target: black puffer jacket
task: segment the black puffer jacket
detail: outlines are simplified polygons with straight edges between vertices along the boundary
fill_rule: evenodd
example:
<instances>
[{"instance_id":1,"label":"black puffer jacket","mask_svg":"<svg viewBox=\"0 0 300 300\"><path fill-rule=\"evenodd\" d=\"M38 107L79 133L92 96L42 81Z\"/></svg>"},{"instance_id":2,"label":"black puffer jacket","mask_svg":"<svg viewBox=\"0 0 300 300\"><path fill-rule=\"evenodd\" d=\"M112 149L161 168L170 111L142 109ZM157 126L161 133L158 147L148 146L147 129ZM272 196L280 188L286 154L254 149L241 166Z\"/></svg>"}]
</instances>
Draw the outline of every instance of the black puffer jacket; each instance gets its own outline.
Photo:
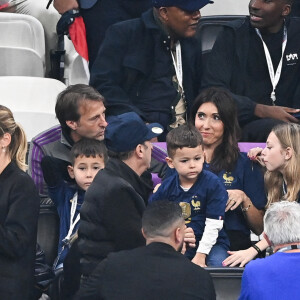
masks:
<instances>
[{"instance_id":1,"label":"black puffer jacket","mask_svg":"<svg viewBox=\"0 0 300 300\"><path fill-rule=\"evenodd\" d=\"M144 245L145 241L141 231L141 218L145 207L145 203L148 198L151 187L146 185L134 171L124 163L117 159L110 159L105 168L97 174L92 184L87 191L80 213L81 217L81 222L79 228L79 234L78 245L80 253L80 258L81 268L83 275L88 276L99 262L105 258L111 252L134 248Z\"/></svg>"}]
</instances>

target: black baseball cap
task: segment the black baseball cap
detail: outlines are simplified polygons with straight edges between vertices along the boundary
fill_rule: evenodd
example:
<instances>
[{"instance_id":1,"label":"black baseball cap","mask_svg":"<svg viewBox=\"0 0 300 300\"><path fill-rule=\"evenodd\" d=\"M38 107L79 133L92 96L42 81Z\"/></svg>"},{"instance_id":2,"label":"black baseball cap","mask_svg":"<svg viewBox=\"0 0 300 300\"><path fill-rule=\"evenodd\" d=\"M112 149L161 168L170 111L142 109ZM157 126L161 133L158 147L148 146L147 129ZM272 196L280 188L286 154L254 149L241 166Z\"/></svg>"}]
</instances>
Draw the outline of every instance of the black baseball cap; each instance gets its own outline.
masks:
<instances>
[{"instance_id":1,"label":"black baseball cap","mask_svg":"<svg viewBox=\"0 0 300 300\"><path fill-rule=\"evenodd\" d=\"M129 112L120 115L107 117L108 125L105 131L105 140L107 149L118 153L123 152L134 150L136 146L150 140L155 137L159 136L164 130L162 126L158 123L145 124L145 122L134 112Z\"/></svg>"},{"instance_id":2,"label":"black baseball cap","mask_svg":"<svg viewBox=\"0 0 300 300\"><path fill-rule=\"evenodd\" d=\"M206 5L210 3L213 3L213 1L207 0L152 0L152 5L155 7L169 7L174 6L179 8L183 10L190 11L195 11L200 9Z\"/></svg>"}]
</instances>

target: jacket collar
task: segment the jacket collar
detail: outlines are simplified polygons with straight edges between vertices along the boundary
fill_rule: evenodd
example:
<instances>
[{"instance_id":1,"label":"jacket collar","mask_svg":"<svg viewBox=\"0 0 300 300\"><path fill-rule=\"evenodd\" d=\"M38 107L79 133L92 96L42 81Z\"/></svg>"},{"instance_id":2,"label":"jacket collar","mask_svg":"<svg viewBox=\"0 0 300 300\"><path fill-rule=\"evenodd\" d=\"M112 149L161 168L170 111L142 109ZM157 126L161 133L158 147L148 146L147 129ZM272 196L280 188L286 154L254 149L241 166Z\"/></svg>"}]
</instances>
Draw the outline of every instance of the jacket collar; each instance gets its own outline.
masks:
<instances>
[{"instance_id":1,"label":"jacket collar","mask_svg":"<svg viewBox=\"0 0 300 300\"><path fill-rule=\"evenodd\" d=\"M145 182L127 165L122 161L118 159L110 158L105 168L107 171L116 174L131 185L134 189L143 199L146 204L148 200L148 198L152 190L152 187L150 186Z\"/></svg>"},{"instance_id":2,"label":"jacket collar","mask_svg":"<svg viewBox=\"0 0 300 300\"><path fill-rule=\"evenodd\" d=\"M71 148L74 144L74 142L71 137L69 133L67 133L62 127L61 131L62 129L61 136L61 143L65 145L69 148Z\"/></svg>"},{"instance_id":3,"label":"jacket collar","mask_svg":"<svg viewBox=\"0 0 300 300\"><path fill-rule=\"evenodd\" d=\"M147 29L152 30L158 34L159 34L162 43L168 52L169 51L171 46L171 38L166 29L159 19L154 16L153 9L150 9L143 14L141 18L144 25ZM181 38L179 39L181 43L181 45L184 40L189 39L194 39L192 38Z\"/></svg>"},{"instance_id":4,"label":"jacket collar","mask_svg":"<svg viewBox=\"0 0 300 300\"><path fill-rule=\"evenodd\" d=\"M150 30L156 31L156 34L159 34L161 41L161 42L168 52L170 49L171 38L168 34L166 30L163 26L163 25L158 18L155 18L153 11L153 9L150 9L143 14L141 18L146 28Z\"/></svg>"},{"instance_id":5,"label":"jacket collar","mask_svg":"<svg viewBox=\"0 0 300 300\"><path fill-rule=\"evenodd\" d=\"M149 249L153 249L151 250L162 252L162 251L164 252L168 252L172 253L173 252L177 252L172 246L166 243L160 242L153 242L151 243L146 246Z\"/></svg>"}]
</instances>

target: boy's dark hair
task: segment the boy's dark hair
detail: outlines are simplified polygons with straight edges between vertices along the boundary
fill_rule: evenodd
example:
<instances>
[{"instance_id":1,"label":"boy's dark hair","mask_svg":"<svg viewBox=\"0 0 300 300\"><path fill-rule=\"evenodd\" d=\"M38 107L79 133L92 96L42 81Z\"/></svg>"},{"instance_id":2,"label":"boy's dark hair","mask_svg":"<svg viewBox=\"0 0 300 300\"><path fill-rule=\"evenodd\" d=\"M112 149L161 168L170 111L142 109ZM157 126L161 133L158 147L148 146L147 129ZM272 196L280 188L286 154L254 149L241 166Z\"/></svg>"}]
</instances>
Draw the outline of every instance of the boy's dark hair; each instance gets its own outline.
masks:
<instances>
[{"instance_id":1,"label":"boy's dark hair","mask_svg":"<svg viewBox=\"0 0 300 300\"><path fill-rule=\"evenodd\" d=\"M184 222L184 218L183 217L181 208L177 202L171 202L167 200L160 200L149 204L144 212L142 219L142 227L145 234L147 237L166 236L166 230L175 224L181 221Z\"/></svg>"},{"instance_id":2,"label":"boy's dark hair","mask_svg":"<svg viewBox=\"0 0 300 300\"><path fill-rule=\"evenodd\" d=\"M203 141L202 137L198 130L192 125L188 125L186 124L178 127L170 131L167 135L166 139L168 156L171 158L173 158L177 149L181 149L184 147L192 148L196 148L198 146L202 145Z\"/></svg>"},{"instance_id":3,"label":"boy's dark hair","mask_svg":"<svg viewBox=\"0 0 300 300\"><path fill-rule=\"evenodd\" d=\"M83 138L74 144L71 150L71 159L72 165L74 165L75 159L80 156L84 156L89 157L91 156L95 158L96 156L100 156L104 159L104 163L106 163L108 158L107 154L107 150L105 145L103 141L99 141L95 139L85 138Z\"/></svg>"}]
</instances>

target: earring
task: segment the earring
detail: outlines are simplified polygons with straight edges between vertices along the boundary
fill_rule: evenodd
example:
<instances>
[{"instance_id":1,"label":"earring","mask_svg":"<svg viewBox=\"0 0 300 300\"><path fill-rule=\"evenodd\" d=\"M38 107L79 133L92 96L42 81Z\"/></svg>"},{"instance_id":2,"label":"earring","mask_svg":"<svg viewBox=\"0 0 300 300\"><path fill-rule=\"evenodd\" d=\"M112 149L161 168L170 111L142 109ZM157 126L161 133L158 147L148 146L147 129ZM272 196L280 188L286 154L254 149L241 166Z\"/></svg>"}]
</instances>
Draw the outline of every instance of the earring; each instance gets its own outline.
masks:
<instances>
[{"instance_id":1,"label":"earring","mask_svg":"<svg viewBox=\"0 0 300 300\"><path fill-rule=\"evenodd\" d=\"M4 146L2 146L2 152L5 153L6 151L6 147Z\"/></svg>"}]
</instances>

